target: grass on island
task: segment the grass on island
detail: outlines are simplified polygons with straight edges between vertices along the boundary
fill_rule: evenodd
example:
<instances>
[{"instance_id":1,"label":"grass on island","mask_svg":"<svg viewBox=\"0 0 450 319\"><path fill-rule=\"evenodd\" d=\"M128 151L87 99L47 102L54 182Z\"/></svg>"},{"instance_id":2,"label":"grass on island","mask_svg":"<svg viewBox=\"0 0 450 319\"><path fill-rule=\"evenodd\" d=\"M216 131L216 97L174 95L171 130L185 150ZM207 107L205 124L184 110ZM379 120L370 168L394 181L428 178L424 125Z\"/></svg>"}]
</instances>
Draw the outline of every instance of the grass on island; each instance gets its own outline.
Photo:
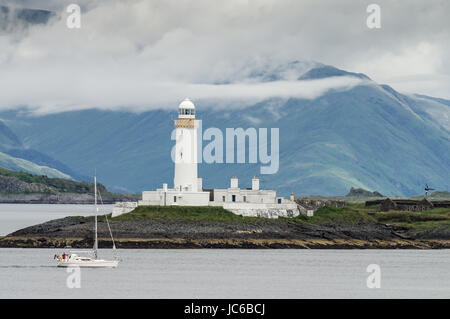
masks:
<instances>
[{"instance_id":1,"label":"grass on island","mask_svg":"<svg viewBox=\"0 0 450 319\"><path fill-rule=\"evenodd\" d=\"M208 206L204 207L188 206L139 206L131 212L113 218L114 221L129 220L151 219L158 220L179 220L188 222L199 221L222 222L247 221L262 219L266 219L267 218L249 217L244 217L233 213L220 207L212 207Z\"/></svg>"},{"instance_id":2,"label":"grass on island","mask_svg":"<svg viewBox=\"0 0 450 319\"><path fill-rule=\"evenodd\" d=\"M331 222L349 224L355 224L363 222L374 222L399 226L420 231L439 228L450 229L450 208L437 208L430 210L420 212L398 211L380 212L379 205L368 207L361 203L347 203L347 206L343 208L328 207L324 207L315 212L314 217L308 217L301 215L295 218L314 223L318 223Z\"/></svg>"},{"instance_id":3,"label":"grass on island","mask_svg":"<svg viewBox=\"0 0 450 319\"><path fill-rule=\"evenodd\" d=\"M300 215L294 218L282 218L274 219L255 217L245 217L234 214L220 207L192 207L170 206L139 206L132 212L113 218L114 221L149 219L160 220L177 220L187 222L205 221L212 222L254 222L260 220L267 222L277 223L282 222L319 224L324 223L354 224L370 222L395 225L421 231L429 229L438 228L450 229L450 208L439 208L427 211L419 212L396 211L380 212L378 206L365 207L365 205L360 203L348 203L346 207L340 208L326 206L317 210L312 218L304 215Z\"/></svg>"},{"instance_id":4,"label":"grass on island","mask_svg":"<svg viewBox=\"0 0 450 319\"><path fill-rule=\"evenodd\" d=\"M391 224L416 230L422 231L430 229L435 229L439 228L446 229L450 229L450 208L436 208L431 210L420 212L396 211L383 212L379 212L375 215L378 222L386 224Z\"/></svg>"}]
</instances>

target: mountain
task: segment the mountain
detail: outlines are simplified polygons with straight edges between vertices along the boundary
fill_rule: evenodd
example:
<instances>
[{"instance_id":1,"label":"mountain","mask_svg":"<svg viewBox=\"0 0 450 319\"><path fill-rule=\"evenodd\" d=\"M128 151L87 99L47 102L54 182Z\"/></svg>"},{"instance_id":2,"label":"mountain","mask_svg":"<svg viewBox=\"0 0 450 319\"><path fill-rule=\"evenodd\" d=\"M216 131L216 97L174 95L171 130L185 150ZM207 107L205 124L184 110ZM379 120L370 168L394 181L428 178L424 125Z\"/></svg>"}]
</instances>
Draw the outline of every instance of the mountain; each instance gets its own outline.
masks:
<instances>
[{"instance_id":1,"label":"mountain","mask_svg":"<svg viewBox=\"0 0 450 319\"><path fill-rule=\"evenodd\" d=\"M62 163L36 150L25 148L21 140L5 123L6 122L0 120L0 167L15 170L28 172L33 174L44 175L48 175L49 177L70 178L75 178L81 180L87 180L87 178L74 172L68 167Z\"/></svg>"},{"instance_id":2,"label":"mountain","mask_svg":"<svg viewBox=\"0 0 450 319\"><path fill-rule=\"evenodd\" d=\"M0 149L21 148L22 144L18 137L14 134L11 130L4 122L0 120Z\"/></svg>"},{"instance_id":3,"label":"mountain","mask_svg":"<svg viewBox=\"0 0 450 319\"><path fill-rule=\"evenodd\" d=\"M305 80L320 79L332 77L345 76L350 76L355 77L366 80L370 80L370 78L365 75L361 73L355 73L342 70L332 66L318 64L316 67L312 68L303 74L297 79L301 80Z\"/></svg>"},{"instance_id":4,"label":"mountain","mask_svg":"<svg viewBox=\"0 0 450 319\"><path fill-rule=\"evenodd\" d=\"M345 195L351 187L376 190L387 196L408 196L421 193L425 182L437 190L448 190L450 177L450 129L448 119L450 112L450 101L419 95L403 95L387 85L380 85L362 74L343 71L331 66L317 64L296 77L301 80L314 80L340 76L355 77L362 80L361 84L347 90L331 90L314 99L269 99L244 108L228 109L214 107L214 102L198 103L197 114L203 121L203 131L210 127L217 127L225 134L225 128L274 127L280 130L280 157L279 171L272 175L260 175L260 164L200 164L199 169L205 188L228 187L230 176L237 175L240 179L240 187L250 187L252 175L259 175L262 188L278 190L283 196L293 191L298 195L314 194L329 195ZM169 154L174 142L170 140L177 104L170 110L156 110L140 113L119 111L87 110L35 116L23 110L2 112L0 116L23 144L22 148L36 150L63 164L79 175L90 176L95 167L101 181L112 191L138 192L157 188L167 181L171 186L173 179L173 164ZM263 72L255 73L265 81L282 78L276 69L271 73Z\"/></svg>"},{"instance_id":5,"label":"mountain","mask_svg":"<svg viewBox=\"0 0 450 319\"><path fill-rule=\"evenodd\" d=\"M45 175L49 177L70 179L72 177L68 175L61 172L56 169L46 166L41 166L29 161L20 158L16 158L4 153L0 152L0 167L16 171L21 171L28 172L34 174L41 175Z\"/></svg>"},{"instance_id":6,"label":"mountain","mask_svg":"<svg viewBox=\"0 0 450 319\"><path fill-rule=\"evenodd\" d=\"M22 30L32 25L46 24L51 18L55 16L55 13L47 10L34 9L26 8L18 8L7 6L0 6L0 32L9 32L17 30Z\"/></svg>"},{"instance_id":7,"label":"mountain","mask_svg":"<svg viewBox=\"0 0 450 319\"><path fill-rule=\"evenodd\" d=\"M380 193L376 191L372 192L364 189L358 188L354 188L352 187L347 195L344 196L349 197L386 197Z\"/></svg>"}]
</instances>

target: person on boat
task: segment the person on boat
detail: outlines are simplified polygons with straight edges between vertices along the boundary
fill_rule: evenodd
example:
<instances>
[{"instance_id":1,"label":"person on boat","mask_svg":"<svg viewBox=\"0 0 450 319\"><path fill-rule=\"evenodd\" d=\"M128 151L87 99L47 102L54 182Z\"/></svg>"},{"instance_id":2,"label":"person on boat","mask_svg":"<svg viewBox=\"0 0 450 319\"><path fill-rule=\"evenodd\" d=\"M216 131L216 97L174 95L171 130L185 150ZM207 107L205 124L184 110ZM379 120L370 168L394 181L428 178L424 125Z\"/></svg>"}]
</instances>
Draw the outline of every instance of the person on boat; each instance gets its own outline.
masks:
<instances>
[{"instance_id":1,"label":"person on boat","mask_svg":"<svg viewBox=\"0 0 450 319\"><path fill-rule=\"evenodd\" d=\"M67 255L66 256L65 251L62 255L62 259L65 260Z\"/></svg>"}]
</instances>

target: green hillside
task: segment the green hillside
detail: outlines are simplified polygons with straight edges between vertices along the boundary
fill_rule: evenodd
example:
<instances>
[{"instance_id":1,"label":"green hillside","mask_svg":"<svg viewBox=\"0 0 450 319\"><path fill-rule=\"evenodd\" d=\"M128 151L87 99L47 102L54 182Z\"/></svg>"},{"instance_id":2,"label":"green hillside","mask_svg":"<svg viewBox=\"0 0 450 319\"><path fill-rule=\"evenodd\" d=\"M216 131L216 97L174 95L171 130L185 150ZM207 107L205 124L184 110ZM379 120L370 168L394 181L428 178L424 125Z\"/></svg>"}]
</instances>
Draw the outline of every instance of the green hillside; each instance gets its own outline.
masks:
<instances>
[{"instance_id":1,"label":"green hillside","mask_svg":"<svg viewBox=\"0 0 450 319\"><path fill-rule=\"evenodd\" d=\"M56 178L60 178L69 179L73 178L71 176L51 167L38 165L30 161L24 159L11 156L0 151L0 166L7 169L17 171L25 171L33 174L40 175L45 175L49 177Z\"/></svg>"},{"instance_id":2,"label":"green hillside","mask_svg":"<svg viewBox=\"0 0 450 319\"><path fill-rule=\"evenodd\" d=\"M74 193L79 194L89 193L94 194L94 184L87 182L79 182L67 179L61 178L52 178L45 175L37 175L31 174L27 172L21 171L14 171L2 168L0 168L0 188L1 190L1 183L6 179L2 179L1 177L8 177L11 179L7 179L8 183L14 183L14 181L20 181L21 186L23 183L30 184L37 184L41 186L39 189L44 190L44 192ZM107 193L106 189L103 185L98 183L97 186L101 193ZM26 188L26 184L24 189L29 189L31 188Z\"/></svg>"}]
</instances>

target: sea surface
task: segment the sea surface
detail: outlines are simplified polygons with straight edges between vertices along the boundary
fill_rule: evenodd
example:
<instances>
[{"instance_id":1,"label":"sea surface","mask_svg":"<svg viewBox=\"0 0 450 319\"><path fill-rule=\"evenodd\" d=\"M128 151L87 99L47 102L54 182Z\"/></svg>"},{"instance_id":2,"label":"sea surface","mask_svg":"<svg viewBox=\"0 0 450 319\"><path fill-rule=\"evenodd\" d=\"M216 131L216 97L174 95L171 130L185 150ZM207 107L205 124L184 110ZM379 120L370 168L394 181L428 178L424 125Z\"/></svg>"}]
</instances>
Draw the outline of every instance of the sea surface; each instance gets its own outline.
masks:
<instances>
[{"instance_id":1,"label":"sea surface","mask_svg":"<svg viewBox=\"0 0 450 319\"><path fill-rule=\"evenodd\" d=\"M301 298L450 298L450 250L301 250L177 249L119 249L114 251L110 249L100 249L99 256L106 259L117 258L121 261L117 269L81 269L70 272L62 268L57 268L53 256L64 253L64 249L33 249L1 248L0 253L0 298ZM90 214L86 206L68 205L11 205L0 205L0 225L4 234L25 226L67 214L86 215ZM367 271L368 265L379 265L379 288L367 288L367 278L375 275Z\"/></svg>"}]
</instances>

